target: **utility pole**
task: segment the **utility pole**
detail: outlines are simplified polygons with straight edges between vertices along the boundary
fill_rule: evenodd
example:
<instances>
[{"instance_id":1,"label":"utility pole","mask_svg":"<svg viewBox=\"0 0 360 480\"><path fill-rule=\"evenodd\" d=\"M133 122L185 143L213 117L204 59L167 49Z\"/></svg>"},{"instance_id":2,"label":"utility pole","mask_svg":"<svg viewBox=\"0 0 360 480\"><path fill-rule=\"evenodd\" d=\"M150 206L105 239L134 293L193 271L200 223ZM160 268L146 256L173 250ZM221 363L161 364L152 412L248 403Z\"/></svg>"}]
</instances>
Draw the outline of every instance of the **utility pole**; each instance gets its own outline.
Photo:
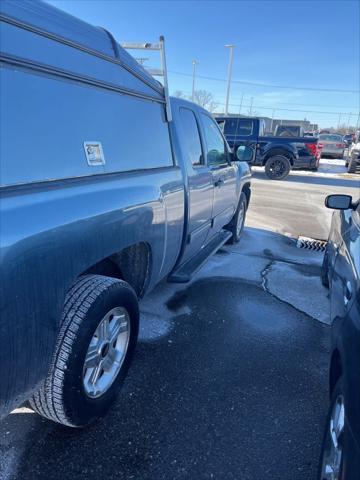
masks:
<instances>
[{"instance_id":1,"label":"utility pole","mask_svg":"<svg viewBox=\"0 0 360 480\"><path fill-rule=\"evenodd\" d=\"M273 109L272 112L271 123L270 130L272 133L273 129L273 123L275 111L275 109Z\"/></svg>"},{"instance_id":2,"label":"utility pole","mask_svg":"<svg viewBox=\"0 0 360 480\"><path fill-rule=\"evenodd\" d=\"M229 98L230 94L231 80L232 71L233 59L233 48L236 46L232 44L226 44L225 47L229 48L229 57L228 72L227 89L226 96L225 111L225 115L228 115Z\"/></svg>"},{"instance_id":3,"label":"utility pole","mask_svg":"<svg viewBox=\"0 0 360 480\"><path fill-rule=\"evenodd\" d=\"M249 115L252 116L253 99L253 97L251 97L250 102L250 106Z\"/></svg>"},{"instance_id":4,"label":"utility pole","mask_svg":"<svg viewBox=\"0 0 360 480\"><path fill-rule=\"evenodd\" d=\"M337 130L338 129L339 131L341 119L341 113L339 113L338 122Z\"/></svg>"},{"instance_id":5,"label":"utility pole","mask_svg":"<svg viewBox=\"0 0 360 480\"><path fill-rule=\"evenodd\" d=\"M347 129L347 133L349 133L349 129L351 116L351 113L349 113L348 118Z\"/></svg>"},{"instance_id":6,"label":"utility pole","mask_svg":"<svg viewBox=\"0 0 360 480\"><path fill-rule=\"evenodd\" d=\"M240 103L239 108L239 116L241 113L242 106L244 94L242 94Z\"/></svg>"},{"instance_id":7,"label":"utility pole","mask_svg":"<svg viewBox=\"0 0 360 480\"><path fill-rule=\"evenodd\" d=\"M198 64L199 63L195 60L192 61L193 68L192 85L192 99L193 103L195 99L195 81L196 67Z\"/></svg>"}]
</instances>

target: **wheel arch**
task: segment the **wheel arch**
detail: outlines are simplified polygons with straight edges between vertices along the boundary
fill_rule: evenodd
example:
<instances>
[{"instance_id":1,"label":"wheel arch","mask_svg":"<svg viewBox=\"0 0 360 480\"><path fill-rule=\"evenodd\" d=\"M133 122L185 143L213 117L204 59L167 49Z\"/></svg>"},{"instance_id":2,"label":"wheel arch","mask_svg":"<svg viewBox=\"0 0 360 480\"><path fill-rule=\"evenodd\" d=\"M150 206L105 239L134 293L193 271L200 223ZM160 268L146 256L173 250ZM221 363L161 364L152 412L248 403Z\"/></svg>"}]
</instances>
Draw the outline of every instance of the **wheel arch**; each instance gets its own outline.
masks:
<instances>
[{"instance_id":1,"label":"wheel arch","mask_svg":"<svg viewBox=\"0 0 360 480\"><path fill-rule=\"evenodd\" d=\"M97 274L121 279L127 282L135 291L139 299L144 295L150 279L152 267L152 254L150 244L143 242L136 244L128 246L116 253L102 259L82 272L79 276L87 274Z\"/></svg>"},{"instance_id":2,"label":"wheel arch","mask_svg":"<svg viewBox=\"0 0 360 480\"><path fill-rule=\"evenodd\" d=\"M249 206L250 201L251 197L251 187L250 182L248 182L243 185L242 192L244 192L244 193L246 197L247 202L247 206Z\"/></svg>"},{"instance_id":3,"label":"wheel arch","mask_svg":"<svg viewBox=\"0 0 360 480\"><path fill-rule=\"evenodd\" d=\"M294 163L294 154L290 150L283 148L277 147L279 148L273 148L266 152L263 158L263 164L265 164L267 160L271 157L278 155L284 156L288 158L292 166Z\"/></svg>"}]
</instances>

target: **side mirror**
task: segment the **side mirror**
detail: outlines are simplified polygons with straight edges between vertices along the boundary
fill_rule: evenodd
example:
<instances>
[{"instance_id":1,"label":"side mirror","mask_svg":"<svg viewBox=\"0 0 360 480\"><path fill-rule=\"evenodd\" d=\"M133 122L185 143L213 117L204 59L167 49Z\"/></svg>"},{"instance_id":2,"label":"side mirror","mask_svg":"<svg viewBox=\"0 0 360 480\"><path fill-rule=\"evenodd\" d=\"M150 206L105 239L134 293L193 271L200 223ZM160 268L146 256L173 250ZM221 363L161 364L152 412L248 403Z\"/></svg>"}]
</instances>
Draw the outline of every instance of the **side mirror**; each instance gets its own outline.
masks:
<instances>
[{"instance_id":1,"label":"side mirror","mask_svg":"<svg viewBox=\"0 0 360 480\"><path fill-rule=\"evenodd\" d=\"M242 161L251 162L253 159L253 150L251 147L243 145L240 145L236 150L236 157L238 161Z\"/></svg>"},{"instance_id":2,"label":"side mirror","mask_svg":"<svg viewBox=\"0 0 360 480\"><path fill-rule=\"evenodd\" d=\"M345 210L349 209L353 207L352 198L352 196L348 195L338 194L334 194L326 197L325 202L325 206L328 208L339 210Z\"/></svg>"}]
</instances>

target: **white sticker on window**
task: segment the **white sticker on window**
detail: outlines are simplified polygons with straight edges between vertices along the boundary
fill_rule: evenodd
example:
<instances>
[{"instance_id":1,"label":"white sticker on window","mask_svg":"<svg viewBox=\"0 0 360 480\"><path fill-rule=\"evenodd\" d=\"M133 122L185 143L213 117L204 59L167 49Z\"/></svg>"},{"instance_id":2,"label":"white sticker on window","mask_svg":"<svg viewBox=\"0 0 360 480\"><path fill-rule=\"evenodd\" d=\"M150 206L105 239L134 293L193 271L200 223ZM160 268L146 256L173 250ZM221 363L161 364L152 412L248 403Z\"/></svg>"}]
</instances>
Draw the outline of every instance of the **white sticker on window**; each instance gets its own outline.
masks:
<instances>
[{"instance_id":1,"label":"white sticker on window","mask_svg":"<svg viewBox=\"0 0 360 480\"><path fill-rule=\"evenodd\" d=\"M87 161L87 163L91 166L103 165L105 164L105 160L101 143L99 142L87 141L85 142L84 143L84 148Z\"/></svg>"}]
</instances>

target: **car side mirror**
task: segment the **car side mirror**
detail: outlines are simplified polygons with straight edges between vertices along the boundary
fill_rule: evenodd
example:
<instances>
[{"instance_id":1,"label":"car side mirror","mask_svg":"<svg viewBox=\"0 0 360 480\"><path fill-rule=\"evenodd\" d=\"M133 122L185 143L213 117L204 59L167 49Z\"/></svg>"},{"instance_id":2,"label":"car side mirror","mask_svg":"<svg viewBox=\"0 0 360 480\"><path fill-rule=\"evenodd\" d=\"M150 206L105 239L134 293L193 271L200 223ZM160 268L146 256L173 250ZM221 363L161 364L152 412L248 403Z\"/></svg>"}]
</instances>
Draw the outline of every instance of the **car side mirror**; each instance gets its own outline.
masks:
<instances>
[{"instance_id":1,"label":"car side mirror","mask_svg":"<svg viewBox=\"0 0 360 480\"><path fill-rule=\"evenodd\" d=\"M253 151L251 147L243 145L241 145L237 147L236 152L236 159L239 161L243 161L248 162L252 161L253 157Z\"/></svg>"},{"instance_id":2,"label":"car side mirror","mask_svg":"<svg viewBox=\"0 0 360 480\"><path fill-rule=\"evenodd\" d=\"M325 205L327 208L339 210L346 210L352 208L353 206L352 196L348 195L338 194L334 194L332 195L328 195L325 200Z\"/></svg>"}]
</instances>

